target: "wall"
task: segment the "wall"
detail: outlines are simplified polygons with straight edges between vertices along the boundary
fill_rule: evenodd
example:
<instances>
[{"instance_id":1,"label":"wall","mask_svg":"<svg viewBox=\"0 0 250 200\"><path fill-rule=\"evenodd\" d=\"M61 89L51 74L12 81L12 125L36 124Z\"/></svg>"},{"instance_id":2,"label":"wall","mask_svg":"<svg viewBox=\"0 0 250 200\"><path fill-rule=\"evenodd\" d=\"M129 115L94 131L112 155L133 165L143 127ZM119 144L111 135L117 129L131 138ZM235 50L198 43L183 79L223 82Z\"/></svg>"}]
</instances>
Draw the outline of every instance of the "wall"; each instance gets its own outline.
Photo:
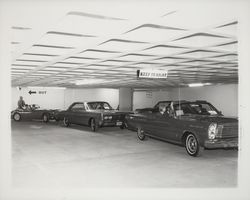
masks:
<instances>
[{"instance_id":1,"label":"wall","mask_svg":"<svg viewBox=\"0 0 250 200\"><path fill-rule=\"evenodd\" d=\"M218 85L201 87L185 88L181 88L180 91L180 99L187 100L206 100L210 102L211 103L226 116L238 116L238 84L229 84L225 85ZM179 97L179 89L174 89L171 91L171 95L173 99L178 99Z\"/></svg>"},{"instance_id":2,"label":"wall","mask_svg":"<svg viewBox=\"0 0 250 200\"><path fill-rule=\"evenodd\" d=\"M12 96L11 100L12 106L12 110L17 108L17 101L19 100L19 96L23 96L26 104L39 104L43 108L50 108L65 109L72 103L76 101L108 101L113 108L117 108L119 101L119 89L64 89L66 90L60 89L50 89L46 88L36 89L31 90L37 92L42 91L46 91L46 94L30 94L28 93L30 89L25 87L20 90L13 86L12 91Z\"/></svg>"},{"instance_id":3,"label":"wall","mask_svg":"<svg viewBox=\"0 0 250 200\"><path fill-rule=\"evenodd\" d=\"M186 100L206 100L213 104L218 110L222 111L223 114L227 116L238 116L238 84L229 84L225 85L215 85L202 87L184 88L178 88L159 91L153 91L151 96L148 94L151 92L141 91L134 91L133 98L133 111L137 108L149 107L153 107L158 101L163 100L179 100L177 99Z\"/></svg>"},{"instance_id":4,"label":"wall","mask_svg":"<svg viewBox=\"0 0 250 200\"><path fill-rule=\"evenodd\" d=\"M119 110L122 111L131 111L132 109L132 105L133 93L131 88L120 88L119 91Z\"/></svg>"},{"instance_id":5,"label":"wall","mask_svg":"<svg viewBox=\"0 0 250 200\"><path fill-rule=\"evenodd\" d=\"M170 91L162 90L158 90L160 91L134 91L133 96L133 110L134 110L138 108L153 107L158 101L163 100L171 100Z\"/></svg>"},{"instance_id":6,"label":"wall","mask_svg":"<svg viewBox=\"0 0 250 200\"><path fill-rule=\"evenodd\" d=\"M30 89L26 87L24 87L20 90L19 90L15 87L13 87L11 91L12 91L11 101L12 110L16 108L17 108L17 103L19 99L19 96L23 96L24 100L26 104L36 104L40 105L41 108L49 108L62 109L64 106L64 90L60 89ZM41 91L46 91L46 94L30 94L28 93L30 90L38 92Z\"/></svg>"},{"instance_id":7,"label":"wall","mask_svg":"<svg viewBox=\"0 0 250 200\"><path fill-rule=\"evenodd\" d=\"M173 89L154 91L133 91L133 111L137 108L152 107L160 100L178 100L179 98L185 100L206 100L212 103L217 109L221 110L224 115L231 116L238 116L238 84L230 84L226 85L218 85L201 87L191 88L180 88L180 97L179 94L179 89ZM14 109L17 107L17 103L19 96L23 96L26 103L29 104L35 103L45 108L51 108L66 109L72 102L77 101L97 101L97 100L109 102L113 108L117 108L119 101L119 89L67 89L63 90L59 89L46 89L46 94L28 94L29 88L22 88L22 90L17 90L17 88L12 88L12 109Z\"/></svg>"},{"instance_id":8,"label":"wall","mask_svg":"<svg viewBox=\"0 0 250 200\"><path fill-rule=\"evenodd\" d=\"M117 89L107 89L101 88L99 89L66 89L65 92L64 104L66 109L71 103L72 103L75 101L106 101L115 109L116 109L119 103L119 90Z\"/></svg>"}]
</instances>

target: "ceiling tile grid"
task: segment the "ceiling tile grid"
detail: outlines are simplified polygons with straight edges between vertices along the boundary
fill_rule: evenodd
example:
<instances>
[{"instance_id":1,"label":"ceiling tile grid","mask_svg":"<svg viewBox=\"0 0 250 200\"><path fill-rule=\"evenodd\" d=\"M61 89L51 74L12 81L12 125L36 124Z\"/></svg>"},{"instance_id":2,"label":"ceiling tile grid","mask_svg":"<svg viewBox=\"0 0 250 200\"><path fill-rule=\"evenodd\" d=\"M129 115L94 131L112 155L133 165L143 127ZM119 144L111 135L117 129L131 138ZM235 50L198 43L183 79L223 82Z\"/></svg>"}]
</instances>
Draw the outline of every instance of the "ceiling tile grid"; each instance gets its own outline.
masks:
<instances>
[{"instance_id":1,"label":"ceiling tile grid","mask_svg":"<svg viewBox=\"0 0 250 200\"><path fill-rule=\"evenodd\" d=\"M94 13L72 10L61 16L60 20L41 34L40 38L23 51L19 46L23 46L32 33L32 27L12 25L13 34L12 38L13 55L11 68L12 86L52 86L75 87L110 87L114 88L125 87L145 88L164 87L173 87L184 86L191 83L200 82L215 84L220 83L238 83L237 27L237 19L222 15L218 18L208 18L212 14L199 12L200 16L199 21L190 13L185 10L166 10L165 14L155 12L153 17L146 16L147 12L131 16L115 11L106 14L93 12ZM169 71L167 79L154 80L138 79L135 72L140 69ZM77 84L82 80L83 84Z\"/></svg>"}]
</instances>

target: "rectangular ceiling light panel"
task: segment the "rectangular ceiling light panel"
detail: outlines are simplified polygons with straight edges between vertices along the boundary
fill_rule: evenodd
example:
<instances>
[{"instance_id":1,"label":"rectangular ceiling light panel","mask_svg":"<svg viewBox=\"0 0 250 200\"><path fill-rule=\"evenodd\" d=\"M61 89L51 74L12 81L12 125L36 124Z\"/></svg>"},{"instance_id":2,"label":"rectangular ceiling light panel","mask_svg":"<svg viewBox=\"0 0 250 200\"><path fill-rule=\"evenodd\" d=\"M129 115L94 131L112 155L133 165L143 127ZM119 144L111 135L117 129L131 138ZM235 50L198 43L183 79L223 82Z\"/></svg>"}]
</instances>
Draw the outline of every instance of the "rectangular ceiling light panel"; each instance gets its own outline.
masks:
<instances>
[{"instance_id":1,"label":"rectangular ceiling light panel","mask_svg":"<svg viewBox=\"0 0 250 200\"><path fill-rule=\"evenodd\" d=\"M124 56L123 56L118 59L120 59L130 61L137 62L141 62L145 61L146 62L150 59L152 59L156 57L151 55L145 54L129 54Z\"/></svg>"},{"instance_id":2,"label":"rectangular ceiling light panel","mask_svg":"<svg viewBox=\"0 0 250 200\"><path fill-rule=\"evenodd\" d=\"M180 63L188 60L189 59L184 57L184 56L182 57L161 57L153 60L152 62L159 62L159 64L169 64Z\"/></svg>"},{"instance_id":3,"label":"rectangular ceiling light panel","mask_svg":"<svg viewBox=\"0 0 250 200\"><path fill-rule=\"evenodd\" d=\"M103 69L107 70L105 69L110 69L110 66L94 65L90 65L90 66L85 67L86 69L95 70L105 70Z\"/></svg>"},{"instance_id":4,"label":"rectangular ceiling light panel","mask_svg":"<svg viewBox=\"0 0 250 200\"><path fill-rule=\"evenodd\" d=\"M96 70L89 69L87 69L85 68L86 69L81 68L79 69L74 70L74 72L78 72L87 73L92 73Z\"/></svg>"},{"instance_id":5,"label":"rectangular ceiling light panel","mask_svg":"<svg viewBox=\"0 0 250 200\"><path fill-rule=\"evenodd\" d=\"M224 34L231 35L235 37L237 36L237 21L233 22L219 26L213 30L219 33Z\"/></svg>"},{"instance_id":6,"label":"rectangular ceiling light panel","mask_svg":"<svg viewBox=\"0 0 250 200\"><path fill-rule=\"evenodd\" d=\"M120 60L108 60L101 63L103 64L113 66L121 66L126 65L127 61L123 60L124 61Z\"/></svg>"},{"instance_id":7,"label":"rectangular ceiling light panel","mask_svg":"<svg viewBox=\"0 0 250 200\"><path fill-rule=\"evenodd\" d=\"M45 46L33 46L24 53L40 54L46 54L59 55L63 55L68 53L74 49L72 48L60 48L48 47L47 45ZM49 58L52 59L52 57ZM38 45L40 45L39 43Z\"/></svg>"},{"instance_id":8,"label":"rectangular ceiling light panel","mask_svg":"<svg viewBox=\"0 0 250 200\"><path fill-rule=\"evenodd\" d=\"M179 30L164 29L151 27L149 26L145 26L132 31L125 33L125 35L126 39L133 40L137 40L145 42L154 42L169 41L175 38L179 35L184 33L183 31Z\"/></svg>"},{"instance_id":9,"label":"rectangular ceiling light panel","mask_svg":"<svg viewBox=\"0 0 250 200\"><path fill-rule=\"evenodd\" d=\"M233 41L233 42L226 43L214 46L213 47L214 50L224 51L235 52L233 53L237 52L238 48L238 44L237 41Z\"/></svg>"},{"instance_id":10,"label":"rectangular ceiling light panel","mask_svg":"<svg viewBox=\"0 0 250 200\"><path fill-rule=\"evenodd\" d=\"M57 71L44 70L41 70L37 71L37 73L50 74L50 75L58 73Z\"/></svg>"},{"instance_id":11,"label":"rectangular ceiling light panel","mask_svg":"<svg viewBox=\"0 0 250 200\"><path fill-rule=\"evenodd\" d=\"M27 60L35 60L46 61L50 61L54 59L59 55L55 54L51 54L43 53L45 54L41 53L42 54L38 53L24 53L23 55L18 58L18 59Z\"/></svg>"},{"instance_id":12,"label":"rectangular ceiling light panel","mask_svg":"<svg viewBox=\"0 0 250 200\"><path fill-rule=\"evenodd\" d=\"M116 34L121 34L127 30L126 26L127 26L128 22L124 20L108 20L104 18L103 19L99 18L88 17L79 15L68 15L68 16L64 18L61 22L56 25L53 30L55 31L64 32L68 32L72 33L89 35L96 36L106 36Z\"/></svg>"},{"instance_id":13,"label":"rectangular ceiling light panel","mask_svg":"<svg viewBox=\"0 0 250 200\"><path fill-rule=\"evenodd\" d=\"M79 54L76 55L79 56L88 57L92 58L103 59L107 59L119 56L120 53L118 52L114 52L104 51L96 49L97 50L88 50L83 52Z\"/></svg>"},{"instance_id":14,"label":"rectangular ceiling light panel","mask_svg":"<svg viewBox=\"0 0 250 200\"><path fill-rule=\"evenodd\" d=\"M223 62L237 61L238 59L238 55L236 54L237 55L233 54L227 54L229 55L225 54L225 55L218 56L214 56L209 59L214 59L216 61L225 61Z\"/></svg>"},{"instance_id":15,"label":"rectangular ceiling light panel","mask_svg":"<svg viewBox=\"0 0 250 200\"><path fill-rule=\"evenodd\" d=\"M201 47L213 46L219 44L217 43L222 43L224 42L226 43L232 40L230 38L218 37L213 36L209 36L209 34L194 34L171 42L172 45L184 45L188 47L203 48Z\"/></svg>"},{"instance_id":16,"label":"rectangular ceiling light panel","mask_svg":"<svg viewBox=\"0 0 250 200\"><path fill-rule=\"evenodd\" d=\"M44 68L44 70L49 71L64 71L71 68L57 67L49 67L51 66Z\"/></svg>"},{"instance_id":17,"label":"rectangular ceiling light panel","mask_svg":"<svg viewBox=\"0 0 250 200\"><path fill-rule=\"evenodd\" d=\"M215 56L220 54L220 53L213 51L197 50L198 51L193 51L180 54L186 57L184 58L198 58L196 59L201 58L205 58Z\"/></svg>"},{"instance_id":18,"label":"rectangular ceiling light panel","mask_svg":"<svg viewBox=\"0 0 250 200\"><path fill-rule=\"evenodd\" d=\"M66 68L75 68L81 66L81 64L77 64L65 62L58 62L52 65L51 66L51 67L55 67L59 68L62 67L63 69Z\"/></svg>"},{"instance_id":19,"label":"rectangular ceiling light panel","mask_svg":"<svg viewBox=\"0 0 250 200\"><path fill-rule=\"evenodd\" d=\"M34 66L38 66L43 64L46 62L39 62L27 61L23 61L17 60L12 63L15 65L21 65L26 66L24 65L28 66L33 65Z\"/></svg>"},{"instance_id":20,"label":"rectangular ceiling light panel","mask_svg":"<svg viewBox=\"0 0 250 200\"><path fill-rule=\"evenodd\" d=\"M30 70L36 68L36 66L22 65L16 64L12 64L11 67L13 69L21 69Z\"/></svg>"},{"instance_id":21,"label":"rectangular ceiling light panel","mask_svg":"<svg viewBox=\"0 0 250 200\"><path fill-rule=\"evenodd\" d=\"M70 57L62 61L66 62L79 63L86 64L94 62L98 60L99 59L95 59L86 57L74 56L76 57Z\"/></svg>"},{"instance_id":22,"label":"rectangular ceiling light panel","mask_svg":"<svg viewBox=\"0 0 250 200\"><path fill-rule=\"evenodd\" d=\"M146 49L140 52L142 52L143 53L156 55L163 56L167 56L172 54L184 52L182 51L186 50L185 48L181 48L176 46L177 47L172 46L162 45L158 45L158 46L151 48Z\"/></svg>"},{"instance_id":23,"label":"rectangular ceiling light panel","mask_svg":"<svg viewBox=\"0 0 250 200\"><path fill-rule=\"evenodd\" d=\"M58 46L75 47L84 47L85 45L86 49L89 45L95 45L95 38L93 37L78 37L70 35L54 34L47 34L41 38L38 42L40 44L47 45Z\"/></svg>"},{"instance_id":24,"label":"rectangular ceiling light panel","mask_svg":"<svg viewBox=\"0 0 250 200\"><path fill-rule=\"evenodd\" d=\"M98 48L104 50L110 50L114 51L127 52L136 50L140 50L146 47L147 43L144 43L139 41L121 40L111 40L99 45L98 44Z\"/></svg>"}]
</instances>

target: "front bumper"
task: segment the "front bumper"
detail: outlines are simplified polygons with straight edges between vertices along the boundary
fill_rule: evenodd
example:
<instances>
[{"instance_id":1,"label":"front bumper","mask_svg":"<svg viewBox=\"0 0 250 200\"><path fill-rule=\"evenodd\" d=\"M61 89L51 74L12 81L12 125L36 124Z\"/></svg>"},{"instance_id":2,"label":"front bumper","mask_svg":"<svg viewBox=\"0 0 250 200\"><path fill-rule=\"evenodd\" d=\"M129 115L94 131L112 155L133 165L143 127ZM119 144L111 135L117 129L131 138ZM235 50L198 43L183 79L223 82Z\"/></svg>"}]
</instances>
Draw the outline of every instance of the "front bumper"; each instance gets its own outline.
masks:
<instances>
[{"instance_id":1,"label":"front bumper","mask_svg":"<svg viewBox=\"0 0 250 200\"><path fill-rule=\"evenodd\" d=\"M117 126L118 127L123 126L123 122L121 121L104 121L99 125L102 127L110 127Z\"/></svg>"},{"instance_id":2,"label":"front bumper","mask_svg":"<svg viewBox=\"0 0 250 200\"><path fill-rule=\"evenodd\" d=\"M50 116L49 119L51 120L55 120L56 119L55 116Z\"/></svg>"},{"instance_id":3,"label":"front bumper","mask_svg":"<svg viewBox=\"0 0 250 200\"><path fill-rule=\"evenodd\" d=\"M227 139L218 139L210 140L206 140L204 144L204 147L209 149L220 148L237 148L238 146L238 138L229 138Z\"/></svg>"}]
</instances>

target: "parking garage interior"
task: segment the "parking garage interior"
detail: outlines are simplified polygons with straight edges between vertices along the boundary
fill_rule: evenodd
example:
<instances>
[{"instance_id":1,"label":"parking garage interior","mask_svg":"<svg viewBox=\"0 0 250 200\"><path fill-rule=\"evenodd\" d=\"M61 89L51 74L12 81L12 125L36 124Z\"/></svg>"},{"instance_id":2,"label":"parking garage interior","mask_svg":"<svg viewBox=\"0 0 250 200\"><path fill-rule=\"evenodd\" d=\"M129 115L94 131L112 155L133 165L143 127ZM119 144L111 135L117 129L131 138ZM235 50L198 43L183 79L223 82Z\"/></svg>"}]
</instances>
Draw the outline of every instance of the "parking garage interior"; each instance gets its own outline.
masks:
<instances>
[{"instance_id":1,"label":"parking garage interior","mask_svg":"<svg viewBox=\"0 0 250 200\"><path fill-rule=\"evenodd\" d=\"M55 199L48 191L78 189L77 195L84 195L80 190L91 189L106 189L145 190L144 195L152 189L163 189L162 198L169 198L166 191L174 189L189 190L186 197L191 199L198 189L197 198L203 195L202 190L229 190L229 193L219 192L213 197L220 199L241 196L247 199L250 193L237 190L245 186L246 182L242 185L242 177L248 177L249 173L243 174L242 160L246 157L244 146L246 142L244 133L246 121L245 117L247 82L243 79L248 73L243 71L249 60L242 47L247 41L241 33L245 26L244 3L231 2L227 4L223 1L216 3L190 1L190 3L166 1L153 2L147 1L124 2L104 1L75 1L71 3L54 1L50 3L38 1L34 3L26 1L14 2L2 4L4 8L11 8L13 12L8 15L8 23L2 23L4 27L10 27L5 33L7 51L3 64L8 65L1 76L1 89L6 96L1 104L6 115L2 122L5 142L2 146L5 152L4 156L8 162L3 168L8 183L12 190L26 191L47 190L48 198ZM19 97L22 96L26 104L35 104L44 109L55 109L59 112L67 110L73 102L107 101L113 109L133 115L137 109L152 108L158 101L207 101L226 117L239 120L239 148L205 149L201 156L197 157L188 156L184 147L148 136L144 142L137 138L137 132L126 128L112 127L103 127L94 132L87 126L72 124L67 128L63 122L52 119L47 124L40 120L26 120L16 121L11 116L11 111L17 109ZM141 78L138 74L138 70L163 72L168 75L164 78ZM29 198L44 199L46 192L34 192ZM18 195L8 190L5 199L16 199ZM59 199L72 199L64 193L59 193ZM172 197L185 198L185 195L171 193ZM19 199L28 199L27 194L20 193ZM120 197L127 191L116 194ZM147 195L152 199L158 196ZM140 196L128 196L134 198Z\"/></svg>"}]
</instances>

